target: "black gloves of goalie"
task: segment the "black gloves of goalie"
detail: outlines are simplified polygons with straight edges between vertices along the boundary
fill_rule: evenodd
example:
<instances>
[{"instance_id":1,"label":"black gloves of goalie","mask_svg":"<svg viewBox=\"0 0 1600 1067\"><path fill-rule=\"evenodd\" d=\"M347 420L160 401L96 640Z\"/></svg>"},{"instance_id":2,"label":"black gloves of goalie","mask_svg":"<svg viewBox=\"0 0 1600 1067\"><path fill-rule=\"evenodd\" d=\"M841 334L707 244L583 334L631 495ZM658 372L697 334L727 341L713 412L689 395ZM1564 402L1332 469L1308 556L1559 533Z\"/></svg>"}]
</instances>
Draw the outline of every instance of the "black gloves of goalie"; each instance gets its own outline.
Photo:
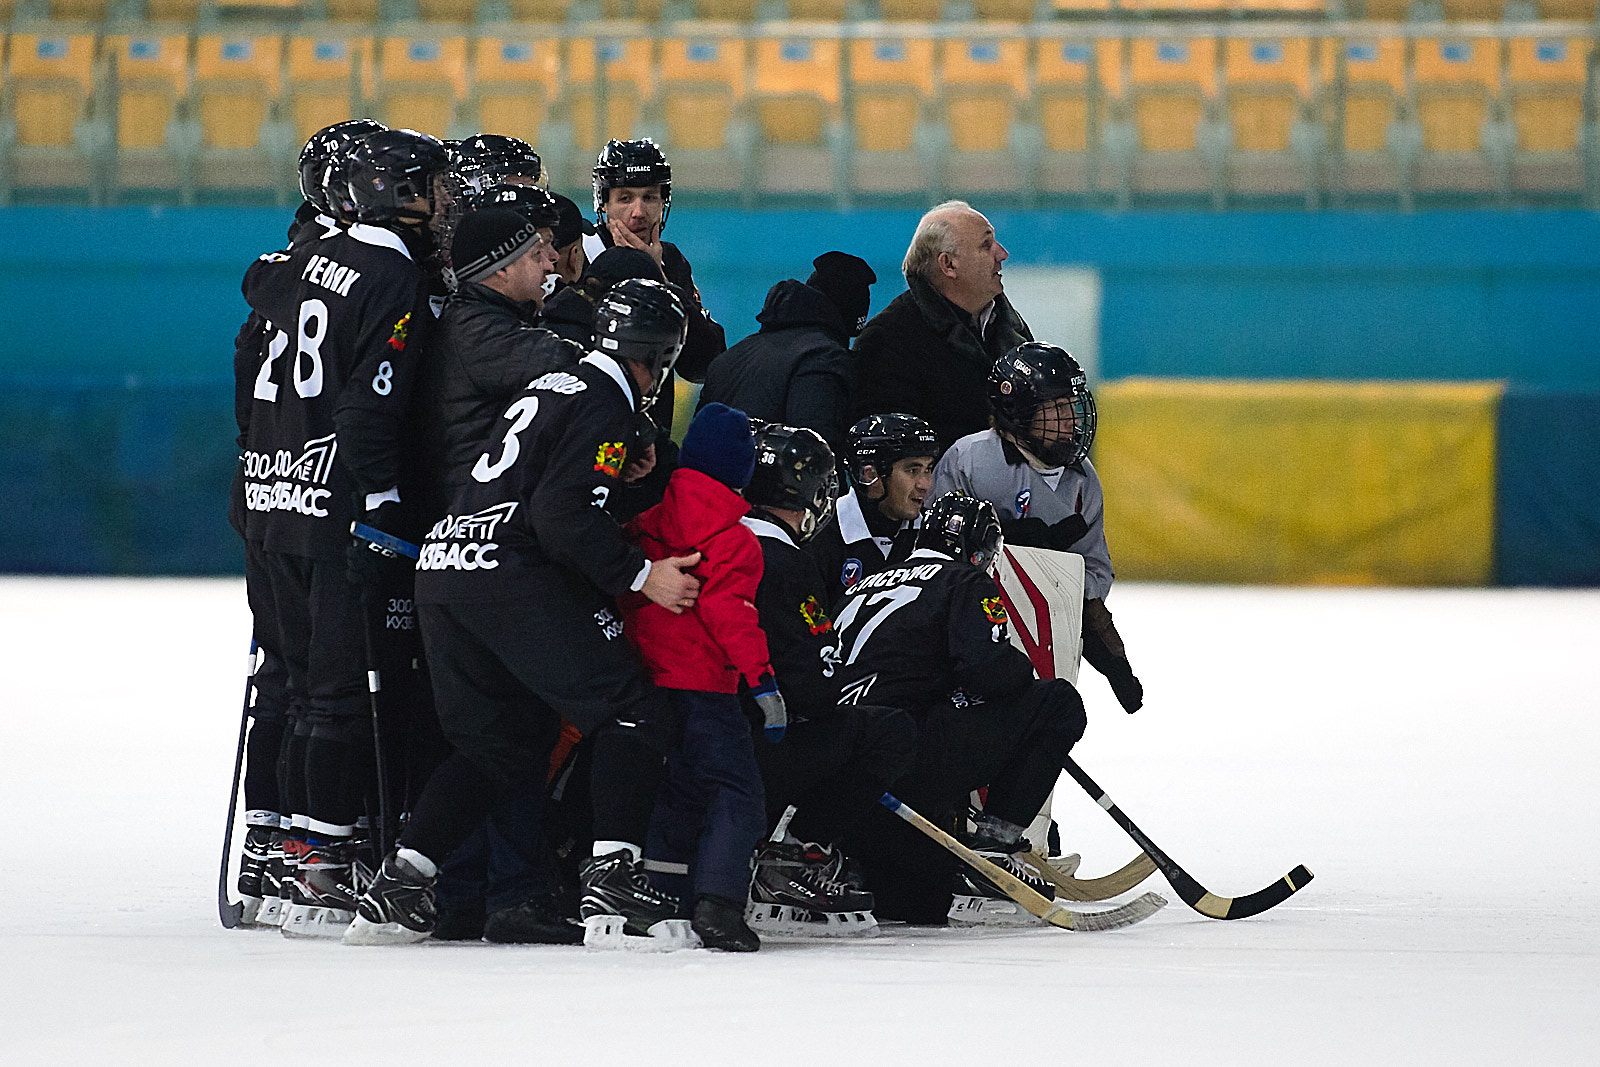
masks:
<instances>
[{"instance_id":1,"label":"black gloves of goalie","mask_svg":"<svg viewBox=\"0 0 1600 1067\"><path fill-rule=\"evenodd\" d=\"M1002 530L1006 542L1014 545L1062 551L1067 551L1088 532L1088 525L1083 516L1075 514L1054 524L1047 524L1041 519L1030 516L1015 520L1002 520Z\"/></svg>"},{"instance_id":2,"label":"black gloves of goalie","mask_svg":"<svg viewBox=\"0 0 1600 1067\"><path fill-rule=\"evenodd\" d=\"M398 563L410 563L394 551L353 534L346 552L346 577L351 584L361 586L371 584L395 569ZM384 533L395 524L391 521L399 505L389 500L369 511L365 509L365 499L358 494L355 511L358 523Z\"/></svg>"},{"instance_id":3,"label":"black gloves of goalie","mask_svg":"<svg viewBox=\"0 0 1600 1067\"><path fill-rule=\"evenodd\" d=\"M1083 658L1106 678L1120 704L1127 713L1131 714L1142 708L1143 694L1142 685L1132 671L1122 640L1102 599L1085 599L1083 611Z\"/></svg>"}]
</instances>

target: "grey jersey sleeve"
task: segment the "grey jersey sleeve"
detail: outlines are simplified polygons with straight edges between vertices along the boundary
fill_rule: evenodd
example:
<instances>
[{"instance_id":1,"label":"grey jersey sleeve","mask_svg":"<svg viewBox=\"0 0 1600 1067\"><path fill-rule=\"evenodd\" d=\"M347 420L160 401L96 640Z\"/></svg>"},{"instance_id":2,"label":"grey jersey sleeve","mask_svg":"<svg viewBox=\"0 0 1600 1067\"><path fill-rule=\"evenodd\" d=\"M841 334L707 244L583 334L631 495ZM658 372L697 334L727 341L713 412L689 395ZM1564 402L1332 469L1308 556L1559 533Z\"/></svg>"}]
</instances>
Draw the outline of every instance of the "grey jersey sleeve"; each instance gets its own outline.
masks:
<instances>
[{"instance_id":1,"label":"grey jersey sleeve","mask_svg":"<svg viewBox=\"0 0 1600 1067\"><path fill-rule=\"evenodd\" d=\"M1085 474L1080 480L1082 496L1081 514L1088 525L1088 532L1069 549L1083 556L1085 563L1085 597L1089 599L1104 599L1110 591L1114 575L1104 529L1104 512L1103 489L1097 473L1089 460L1085 459L1082 464ZM1062 488L1067 488L1064 480Z\"/></svg>"},{"instance_id":2,"label":"grey jersey sleeve","mask_svg":"<svg viewBox=\"0 0 1600 1067\"><path fill-rule=\"evenodd\" d=\"M930 489L926 497L925 507L951 492L957 491L973 495L970 473L966 462L967 450L962 447L962 442L957 442L944 452L935 468Z\"/></svg>"}]
</instances>

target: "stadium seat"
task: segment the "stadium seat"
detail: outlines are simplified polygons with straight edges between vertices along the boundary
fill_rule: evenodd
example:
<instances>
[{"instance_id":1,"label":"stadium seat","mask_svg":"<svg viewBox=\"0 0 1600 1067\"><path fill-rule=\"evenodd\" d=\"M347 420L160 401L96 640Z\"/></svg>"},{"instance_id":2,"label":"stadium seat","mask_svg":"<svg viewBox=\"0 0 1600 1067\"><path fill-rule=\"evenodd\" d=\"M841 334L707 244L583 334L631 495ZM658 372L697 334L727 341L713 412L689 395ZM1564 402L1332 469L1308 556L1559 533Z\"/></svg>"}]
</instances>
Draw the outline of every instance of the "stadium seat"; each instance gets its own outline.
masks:
<instances>
[{"instance_id":1,"label":"stadium seat","mask_svg":"<svg viewBox=\"0 0 1600 1067\"><path fill-rule=\"evenodd\" d=\"M50 19L58 21L100 22L105 19L109 5L109 0L49 0L48 9Z\"/></svg>"},{"instance_id":2,"label":"stadium seat","mask_svg":"<svg viewBox=\"0 0 1600 1067\"><path fill-rule=\"evenodd\" d=\"M567 77L570 103L569 110L576 146L590 157L582 166L582 176L586 176L594 154L609 138L633 138L642 107L654 96L654 39L637 36L604 39L576 38L569 41ZM604 112L597 123L598 102L604 97Z\"/></svg>"},{"instance_id":3,"label":"stadium seat","mask_svg":"<svg viewBox=\"0 0 1600 1067\"><path fill-rule=\"evenodd\" d=\"M1422 153L1417 166L1416 184L1419 191L1486 191L1496 187L1497 172L1484 140L1500 90L1500 40L1488 38L1452 39L1419 38L1415 41L1412 70L1417 118L1422 130Z\"/></svg>"},{"instance_id":4,"label":"stadium seat","mask_svg":"<svg viewBox=\"0 0 1600 1067\"><path fill-rule=\"evenodd\" d=\"M704 20L739 22L750 22L755 20L757 0L694 0L694 11L697 18Z\"/></svg>"},{"instance_id":5,"label":"stadium seat","mask_svg":"<svg viewBox=\"0 0 1600 1067\"><path fill-rule=\"evenodd\" d=\"M1229 161L1229 187L1242 193L1313 193L1316 186L1316 155L1297 154L1294 139L1296 127L1307 128L1317 88L1313 71L1313 40L1302 37L1230 39L1225 42L1224 66L1227 112L1232 131L1232 150Z\"/></svg>"},{"instance_id":6,"label":"stadium seat","mask_svg":"<svg viewBox=\"0 0 1600 1067\"><path fill-rule=\"evenodd\" d=\"M1037 172L1039 188L1044 192L1067 193L1087 192L1115 183L1112 167L1100 155L1102 131L1113 104L1124 97L1122 59L1123 41L1112 39L1080 40L1043 38L1038 42L1035 70L1035 89L1043 144Z\"/></svg>"},{"instance_id":7,"label":"stadium seat","mask_svg":"<svg viewBox=\"0 0 1600 1067\"><path fill-rule=\"evenodd\" d=\"M888 21L932 22L937 21L942 17L943 0L879 0L879 11L882 18Z\"/></svg>"},{"instance_id":8,"label":"stadium seat","mask_svg":"<svg viewBox=\"0 0 1600 1067\"><path fill-rule=\"evenodd\" d=\"M1401 37L1329 39L1323 41L1324 69L1329 70L1342 87L1342 113L1331 113L1338 97L1329 97L1324 113L1330 124L1340 130L1335 187L1342 193L1403 192L1409 189L1410 148L1401 153L1398 135L1411 118L1406 65L1406 41Z\"/></svg>"},{"instance_id":9,"label":"stadium seat","mask_svg":"<svg viewBox=\"0 0 1600 1067\"><path fill-rule=\"evenodd\" d=\"M1543 20L1556 20L1590 22L1596 19L1596 5L1593 0L1536 0L1536 8L1539 18Z\"/></svg>"},{"instance_id":10,"label":"stadium seat","mask_svg":"<svg viewBox=\"0 0 1600 1067\"><path fill-rule=\"evenodd\" d=\"M1405 20L1411 0L1366 0L1363 15L1368 21L1399 22Z\"/></svg>"},{"instance_id":11,"label":"stadium seat","mask_svg":"<svg viewBox=\"0 0 1600 1067\"><path fill-rule=\"evenodd\" d=\"M754 179L756 191L768 193L825 193L835 189L838 158L836 132L841 130L841 42L836 38L817 37L773 38L755 40L751 92L753 109L760 136Z\"/></svg>"},{"instance_id":12,"label":"stadium seat","mask_svg":"<svg viewBox=\"0 0 1600 1067\"><path fill-rule=\"evenodd\" d=\"M1283 19L1318 18L1325 16L1327 12L1327 0L1231 0L1230 9L1232 14L1242 16L1275 16Z\"/></svg>"},{"instance_id":13,"label":"stadium seat","mask_svg":"<svg viewBox=\"0 0 1600 1067\"><path fill-rule=\"evenodd\" d=\"M509 9L514 20L518 22L559 23L566 21L571 0L509 0Z\"/></svg>"},{"instance_id":14,"label":"stadium seat","mask_svg":"<svg viewBox=\"0 0 1600 1067\"><path fill-rule=\"evenodd\" d=\"M435 22L470 23L475 20L477 8L477 0L417 0L419 17L424 21Z\"/></svg>"},{"instance_id":15,"label":"stadium seat","mask_svg":"<svg viewBox=\"0 0 1600 1067\"><path fill-rule=\"evenodd\" d=\"M95 83L95 39L93 34L27 33L14 33L10 38L0 100L7 104L1 119L14 123L15 142L11 150L11 184L17 187L79 189L98 194L100 162L111 149L111 124L107 116L91 116L91 101Z\"/></svg>"},{"instance_id":16,"label":"stadium seat","mask_svg":"<svg viewBox=\"0 0 1600 1067\"><path fill-rule=\"evenodd\" d=\"M325 0L327 17L331 22L348 23L370 24L378 21L380 10L379 0Z\"/></svg>"},{"instance_id":17,"label":"stadium seat","mask_svg":"<svg viewBox=\"0 0 1600 1067\"><path fill-rule=\"evenodd\" d=\"M121 189L178 189L183 183L181 153L192 157L193 145L183 145L177 121L189 94L189 39L186 33L161 35L111 36L105 39L104 50L116 91L116 186Z\"/></svg>"},{"instance_id":18,"label":"stadium seat","mask_svg":"<svg viewBox=\"0 0 1600 1067\"><path fill-rule=\"evenodd\" d=\"M1032 182L1033 154L1015 134L1021 111L1030 100L1028 42L1021 38L974 37L942 41L941 77L945 119L953 150L945 160L944 188L954 192L1020 192Z\"/></svg>"},{"instance_id":19,"label":"stadium seat","mask_svg":"<svg viewBox=\"0 0 1600 1067\"><path fill-rule=\"evenodd\" d=\"M274 188L286 184L291 153L300 147L289 132L270 124L274 105L280 96L283 43L279 35L204 34L196 42L193 98L201 135L196 181L201 188Z\"/></svg>"},{"instance_id":20,"label":"stadium seat","mask_svg":"<svg viewBox=\"0 0 1600 1067\"><path fill-rule=\"evenodd\" d=\"M153 22L179 22L192 23L197 20L202 0L146 0L146 17Z\"/></svg>"},{"instance_id":21,"label":"stadium seat","mask_svg":"<svg viewBox=\"0 0 1600 1067\"><path fill-rule=\"evenodd\" d=\"M1120 8L1122 12L1158 16L1175 15L1192 16L1219 16L1227 13L1233 0L1120 0Z\"/></svg>"},{"instance_id":22,"label":"stadium seat","mask_svg":"<svg viewBox=\"0 0 1600 1067\"><path fill-rule=\"evenodd\" d=\"M1203 140L1202 130L1210 126L1217 97L1217 41L1210 38L1141 38L1130 41L1129 64L1131 109L1139 144L1132 175L1132 191L1158 193L1214 191L1221 160L1207 156L1203 150L1216 151Z\"/></svg>"},{"instance_id":23,"label":"stadium seat","mask_svg":"<svg viewBox=\"0 0 1600 1067\"><path fill-rule=\"evenodd\" d=\"M735 136L735 115L745 94L746 43L741 37L707 35L664 38L660 43L658 74L660 81L660 107L666 129L665 148L673 162L675 178L681 176L680 188L712 192L747 191L748 137Z\"/></svg>"},{"instance_id":24,"label":"stadium seat","mask_svg":"<svg viewBox=\"0 0 1600 1067\"><path fill-rule=\"evenodd\" d=\"M1051 10L1056 17L1091 16L1109 17L1113 9L1111 0L1051 0Z\"/></svg>"},{"instance_id":25,"label":"stadium seat","mask_svg":"<svg viewBox=\"0 0 1600 1067\"><path fill-rule=\"evenodd\" d=\"M376 102L379 119L390 126L412 129L441 138L455 136L455 106L467 96L467 41L459 36L419 36L385 38L381 43L378 86Z\"/></svg>"},{"instance_id":26,"label":"stadium seat","mask_svg":"<svg viewBox=\"0 0 1600 1067\"><path fill-rule=\"evenodd\" d=\"M561 61L558 41L548 37L517 38L486 36L478 40L475 87L479 128L483 130L519 137L537 146L549 111L559 97L561 84Z\"/></svg>"},{"instance_id":27,"label":"stadium seat","mask_svg":"<svg viewBox=\"0 0 1600 1067\"><path fill-rule=\"evenodd\" d=\"M787 14L791 20L809 22L843 22L846 17L846 0L787 0Z\"/></svg>"},{"instance_id":28,"label":"stadium seat","mask_svg":"<svg viewBox=\"0 0 1600 1067\"><path fill-rule=\"evenodd\" d=\"M1500 21L1506 0L1440 0L1446 19L1453 21Z\"/></svg>"},{"instance_id":29,"label":"stadium seat","mask_svg":"<svg viewBox=\"0 0 1600 1067\"><path fill-rule=\"evenodd\" d=\"M979 20L999 22L1017 23L1032 22L1035 5L1033 0L973 0L974 13Z\"/></svg>"},{"instance_id":30,"label":"stadium seat","mask_svg":"<svg viewBox=\"0 0 1600 1067\"><path fill-rule=\"evenodd\" d=\"M1543 39L1523 37L1507 41L1506 89L1510 119L1515 129L1516 144L1510 170L1510 184L1513 189L1534 191L1583 189L1582 130L1587 69L1594 43L1588 38Z\"/></svg>"},{"instance_id":31,"label":"stadium seat","mask_svg":"<svg viewBox=\"0 0 1600 1067\"><path fill-rule=\"evenodd\" d=\"M288 44L289 57L286 90L288 116L293 125L296 140L302 144L319 129L336 122L369 114L364 101L372 95L375 79L372 38L363 36L343 36L328 32L322 35L291 37Z\"/></svg>"},{"instance_id":32,"label":"stadium seat","mask_svg":"<svg viewBox=\"0 0 1600 1067\"><path fill-rule=\"evenodd\" d=\"M936 160L930 151L918 152L918 129L924 110L935 94L935 42L929 38L853 39L849 45L851 96L851 140L854 148L850 184L857 190L870 193L918 194L934 185Z\"/></svg>"}]
</instances>

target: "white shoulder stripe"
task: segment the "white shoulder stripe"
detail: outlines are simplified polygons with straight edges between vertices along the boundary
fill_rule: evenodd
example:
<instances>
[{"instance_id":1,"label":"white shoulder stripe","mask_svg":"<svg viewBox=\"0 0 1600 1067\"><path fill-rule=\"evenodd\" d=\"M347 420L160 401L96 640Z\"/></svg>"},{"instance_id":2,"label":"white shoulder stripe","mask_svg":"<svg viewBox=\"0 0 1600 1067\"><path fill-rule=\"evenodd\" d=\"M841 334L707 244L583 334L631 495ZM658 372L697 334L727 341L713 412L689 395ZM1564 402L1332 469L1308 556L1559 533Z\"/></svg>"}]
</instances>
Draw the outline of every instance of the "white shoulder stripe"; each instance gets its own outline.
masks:
<instances>
[{"instance_id":1,"label":"white shoulder stripe","mask_svg":"<svg viewBox=\"0 0 1600 1067\"><path fill-rule=\"evenodd\" d=\"M634 394L624 370L616 359L604 353L592 352L580 359L580 363L588 364L604 371L618 386L631 408L637 408Z\"/></svg>"},{"instance_id":2,"label":"white shoulder stripe","mask_svg":"<svg viewBox=\"0 0 1600 1067\"><path fill-rule=\"evenodd\" d=\"M408 260L412 259L411 253L398 235L386 229L368 224L357 223L350 226L347 232L350 237L367 244L379 247L386 247L399 252Z\"/></svg>"}]
</instances>

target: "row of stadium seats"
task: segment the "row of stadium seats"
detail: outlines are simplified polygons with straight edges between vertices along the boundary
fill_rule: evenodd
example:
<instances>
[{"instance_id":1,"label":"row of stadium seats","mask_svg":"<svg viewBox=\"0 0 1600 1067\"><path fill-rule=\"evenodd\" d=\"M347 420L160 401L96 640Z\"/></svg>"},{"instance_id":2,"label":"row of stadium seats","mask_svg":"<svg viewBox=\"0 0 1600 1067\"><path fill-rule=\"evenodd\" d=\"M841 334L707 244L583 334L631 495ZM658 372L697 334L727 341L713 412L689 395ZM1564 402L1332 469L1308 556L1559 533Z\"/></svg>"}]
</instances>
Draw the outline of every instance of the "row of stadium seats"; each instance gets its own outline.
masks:
<instances>
[{"instance_id":1,"label":"row of stadium seats","mask_svg":"<svg viewBox=\"0 0 1600 1067\"><path fill-rule=\"evenodd\" d=\"M297 147L318 127L359 113L445 137L485 130L520 136L539 146L559 185L581 186L587 162L605 137L651 135L666 145L689 189L781 196L915 193L922 190L1133 194L1197 192L1319 196L1319 191L1581 192L1585 189L1594 100L1591 37L1231 34L878 36L744 36L706 31L669 37L440 36L424 32L388 37L324 33L23 33L8 36L0 94L0 186L195 189L286 188Z\"/></svg>"},{"instance_id":2,"label":"row of stadium seats","mask_svg":"<svg viewBox=\"0 0 1600 1067\"><path fill-rule=\"evenodd\" d=\"M114 21L137 17L154 21L187 21L274 12L285 18L314 18L343 23L374 23L401 20L466 23L507 20L548 23L602 19L633 19L652 23L680 19L722 20L740 22L782 20L824 22L879 20L897 22L936 22L942 19L1017 22L1068 18L1141 17L1350 17L1384 21L1421 20L1481 21L1550 19L1591 21L1596 18L1596 0L0 0L0 21L15 15L61 20Z\"/></svg>"}]
</instances>

